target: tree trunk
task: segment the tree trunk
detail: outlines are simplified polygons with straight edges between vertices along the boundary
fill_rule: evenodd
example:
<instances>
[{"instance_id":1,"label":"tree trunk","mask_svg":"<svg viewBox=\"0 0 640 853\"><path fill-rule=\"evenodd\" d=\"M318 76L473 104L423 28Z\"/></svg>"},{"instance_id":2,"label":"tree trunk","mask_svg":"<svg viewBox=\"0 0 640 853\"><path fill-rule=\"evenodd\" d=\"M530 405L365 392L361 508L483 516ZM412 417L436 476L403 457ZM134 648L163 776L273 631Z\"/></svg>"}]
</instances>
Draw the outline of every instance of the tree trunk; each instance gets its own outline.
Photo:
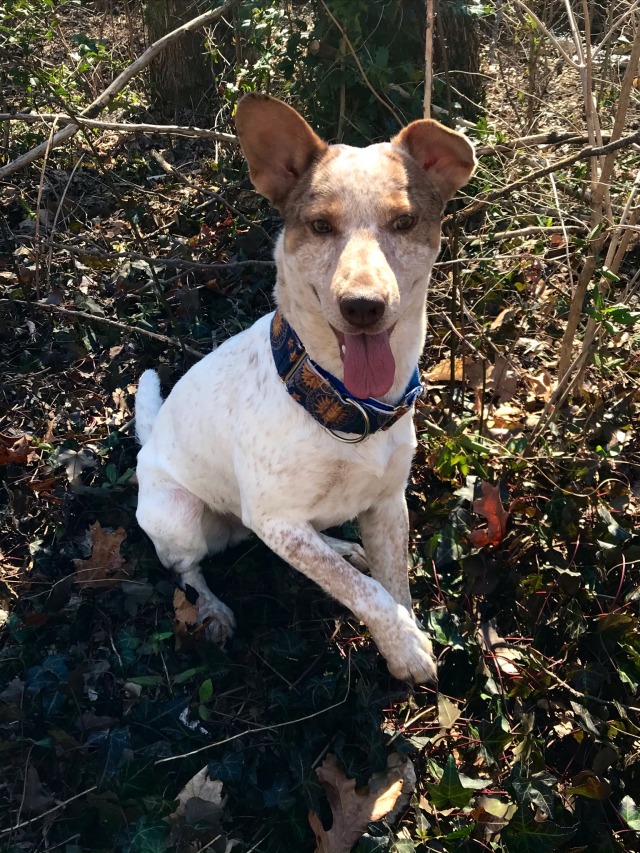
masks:
<instances>
[{"instance_id":1,"label":"tree trunk","mask_svg":"<svg viewBox=\"0 0 640 853\"><path fill-rule=\"evenodd\" d=\"M151 93L154 104L162 113L170 118L184 110L206 111L207 102L206 93L214 84L209 60L205 50L205 37L202 31L187 33L163 50L150 66ZM145 7L145 19L149 43L153 43L167 33L192 19L205 10L203 3L192 0L147 0Z\"/></svg>"},{"instance_id":2,"label":"tree trunk","mask_svg":"<svg viewBox=\"0 0 640 853\"><path fill-rule=\"evenodd\" d=\"M481 107L484 97L482 78L479 73L482 35L480 18L470 10L469 4L447 0L439 0L436 7L436 30L434 34L434 65L439 71L443 71L453 90L447 93L446 98L461 103L463 115L475 121L481 112Z\"/></svg>"}]
</instances>

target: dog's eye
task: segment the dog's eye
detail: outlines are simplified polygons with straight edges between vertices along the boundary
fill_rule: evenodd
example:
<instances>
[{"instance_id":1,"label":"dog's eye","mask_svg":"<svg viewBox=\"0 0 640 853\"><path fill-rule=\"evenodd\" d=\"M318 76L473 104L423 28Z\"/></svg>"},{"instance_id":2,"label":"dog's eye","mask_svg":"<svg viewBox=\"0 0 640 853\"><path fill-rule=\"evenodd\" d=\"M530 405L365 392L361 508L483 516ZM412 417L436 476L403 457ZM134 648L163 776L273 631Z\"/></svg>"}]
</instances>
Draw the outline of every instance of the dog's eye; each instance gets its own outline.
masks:
<instances>
[{"instance_id":1,"label":"dog's eye","mask_svg":"<svg viewBox=\"0 0 640 853\"><path fill-rule=\"evenodd\" d=\"M408 214L403 214L396 219L393 223L393 228L398 231L407 231L411 229L415 222L415 217Z\"/></svg>"},{"instance_id":2,"label":"dog's eye","mask_svg":"<svg viewBox=\"0 0 640 853\"><path fill-rule=\"evenodd\" d=\"M319 234L325 234L329 233L333 231L331 224L327 220L321 219L316 219L311 224L314 231Z\"/></svg>"}]
</instances>

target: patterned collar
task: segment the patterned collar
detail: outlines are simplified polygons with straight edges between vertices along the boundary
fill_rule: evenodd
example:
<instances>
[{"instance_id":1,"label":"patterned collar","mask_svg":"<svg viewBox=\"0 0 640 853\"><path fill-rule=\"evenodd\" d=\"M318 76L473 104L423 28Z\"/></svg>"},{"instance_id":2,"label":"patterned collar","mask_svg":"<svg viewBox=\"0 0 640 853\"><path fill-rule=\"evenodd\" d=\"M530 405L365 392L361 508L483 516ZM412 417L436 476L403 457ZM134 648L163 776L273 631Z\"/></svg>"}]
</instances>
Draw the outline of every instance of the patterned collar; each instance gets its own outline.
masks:
<instances>
[{"instance_id":1,"label":"patterned collar","mask_svg":"<svg viewBox=\"0 0 640 853\"><path fill-rule=\"evenodd\" d=\"M416 399L423 391L417 366L398 405L394 407L373 398L359 399L350 394L339 380L310 359L300 339L279 310L276 310L271 323L271 346L274 360L278 373L291 397L308 411L316 421L339 440L348 443L359 443L375 432L388 429L400 418L412 409ZM356 437L346 437L337 433L352 433Z\"/></svg>"}]
</instances>

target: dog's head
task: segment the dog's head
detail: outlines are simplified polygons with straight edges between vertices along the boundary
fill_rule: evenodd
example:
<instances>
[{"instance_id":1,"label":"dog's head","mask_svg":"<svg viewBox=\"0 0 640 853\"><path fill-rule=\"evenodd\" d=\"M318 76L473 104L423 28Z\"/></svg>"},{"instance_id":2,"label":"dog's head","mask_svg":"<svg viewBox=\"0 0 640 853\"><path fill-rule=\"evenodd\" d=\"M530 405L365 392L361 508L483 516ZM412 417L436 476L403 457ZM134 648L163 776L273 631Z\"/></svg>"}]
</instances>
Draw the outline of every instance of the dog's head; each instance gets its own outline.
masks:
<instances>
[{"instance_id":1,"label":"dog's head","mask_svg":"<svg viewBox=\"0 0 640 853\"><path fill-rule=\"evenodd\" d=\"M375 144L363 149L324 143L294 109L275 99L251 93L239 102L236 117L238 136L249 166L253 184L282 214L285 226L277 248L278 273L277 300L313 357L331 372L343 374L346 387L355 397L383 397L395 386L398 360L409 349L408 363L415 361L424 341L424 304L429 275L440 246L440 220L445 203L467 182L475 167L474 151L467 139L432 120L413 121L388 143Z\"/></svg>"}]
</instances>

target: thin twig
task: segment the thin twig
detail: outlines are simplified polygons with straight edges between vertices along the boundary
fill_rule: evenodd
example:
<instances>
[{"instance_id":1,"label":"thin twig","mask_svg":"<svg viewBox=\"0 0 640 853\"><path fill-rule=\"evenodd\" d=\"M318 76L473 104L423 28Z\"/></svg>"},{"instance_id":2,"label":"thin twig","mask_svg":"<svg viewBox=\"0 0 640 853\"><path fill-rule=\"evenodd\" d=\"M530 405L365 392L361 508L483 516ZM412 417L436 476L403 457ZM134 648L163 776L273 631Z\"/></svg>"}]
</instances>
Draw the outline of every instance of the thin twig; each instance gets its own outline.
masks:
<instances>
[{"instance_id":1,"label":"thin twig","mask_svg":"<svg viewBox=\"0 0 640 853\"><path fill-rule=\"evenodd\" d=\"M586 226L579 225L567 226L539 226L532 225L523 228L483 235L481 236L465 235L461 235L460 242L464 244L475 242L481 242L483 245L490 242L499 242L506 241L511 239L524 238L538 235L542 236L556 234L578 233L586 231Z\"/></svg>"},{"instance_id":2,"label":"thin twig","mask_svg":"<svg viewBox=\"0 0 640 853\"><path fill-rule=\"evenodd\" d=\"M50 152L52 143L55 133L55 122L50 131L49 136L41 170L36 203L35 240L39 243L39 238L41 222L40 212L41 206L41 202L44 186L44 181L48 159ZM40 266L39 257L36 259L35 278L35 288L37 297L40 298Z\"/></svg>"},{"instance_id":3,"label":"thin twig","mask_svg":"<svg viewBox=\"0 0 640 853\"><path fill-rule=\"evenodd\" d=\"M607 155L604 159L595 185L592 192L592 214L589 229L595 228L602 219L604 209L609 197L609 187L614 171L616 145L628 137L621 137L625 124L633 82L640 58L640 28L635 26L635 37L629 64L624 76L611 133L612 142L600 149L598 153ZM562 377L569 370L572 359L572 348L583 311L584 299L597 265L597 260L607 237L606 233L595 234L590 242L582 269L572 298L567 322L562 340L558 368L558 376ZM586 364L586 360L580 364Z\"/></svg>"},{"instance_id":4,"label":"thin twig","mask_svg":"<svg viewBox=\"0 0 640 853\"><path fill-rule=\"evenodd\" d=\"M56 211L49 235L50 240L54 236L58 221L59 216L62 211L69 188L73 181L76 172L85 157L84 151L77 160L69 177L66 183L62 194L57 205ZM50 270L53 251L50 245L47 262L47 269ZM38 235L36 232L36 240L38 239ZM39 204L37 209L39 215Z\"/></svg>"},{"instance_id":5,"label":"thin twig","mask_svg":"<svg viewBox=\"0 0 640 853\"><path fill-rule=\"evenodd\" d=\"M477 146L475 150L477 156L489 156L496 154L513 152L517 149L537 146L556 145L583 144L589 141L589 136L569 131L553 130L545 132L509 140L491 145ZM610 140L610 134L603 133L603 142Z\"/></svg>"},{"instance_id":6,"label":"thin twig","mask_svg":"<svg viewBox=\"0 0 640 853\"><path fill-rule=\"evenodd\" d=\"M575 68L579 67L573 59L564 49L560 43L540 19L533 11L530 6L520 0L513 0L536 24L539 29L549 40L555 47L568 64Z\"/></svg>"}]
</instances>

